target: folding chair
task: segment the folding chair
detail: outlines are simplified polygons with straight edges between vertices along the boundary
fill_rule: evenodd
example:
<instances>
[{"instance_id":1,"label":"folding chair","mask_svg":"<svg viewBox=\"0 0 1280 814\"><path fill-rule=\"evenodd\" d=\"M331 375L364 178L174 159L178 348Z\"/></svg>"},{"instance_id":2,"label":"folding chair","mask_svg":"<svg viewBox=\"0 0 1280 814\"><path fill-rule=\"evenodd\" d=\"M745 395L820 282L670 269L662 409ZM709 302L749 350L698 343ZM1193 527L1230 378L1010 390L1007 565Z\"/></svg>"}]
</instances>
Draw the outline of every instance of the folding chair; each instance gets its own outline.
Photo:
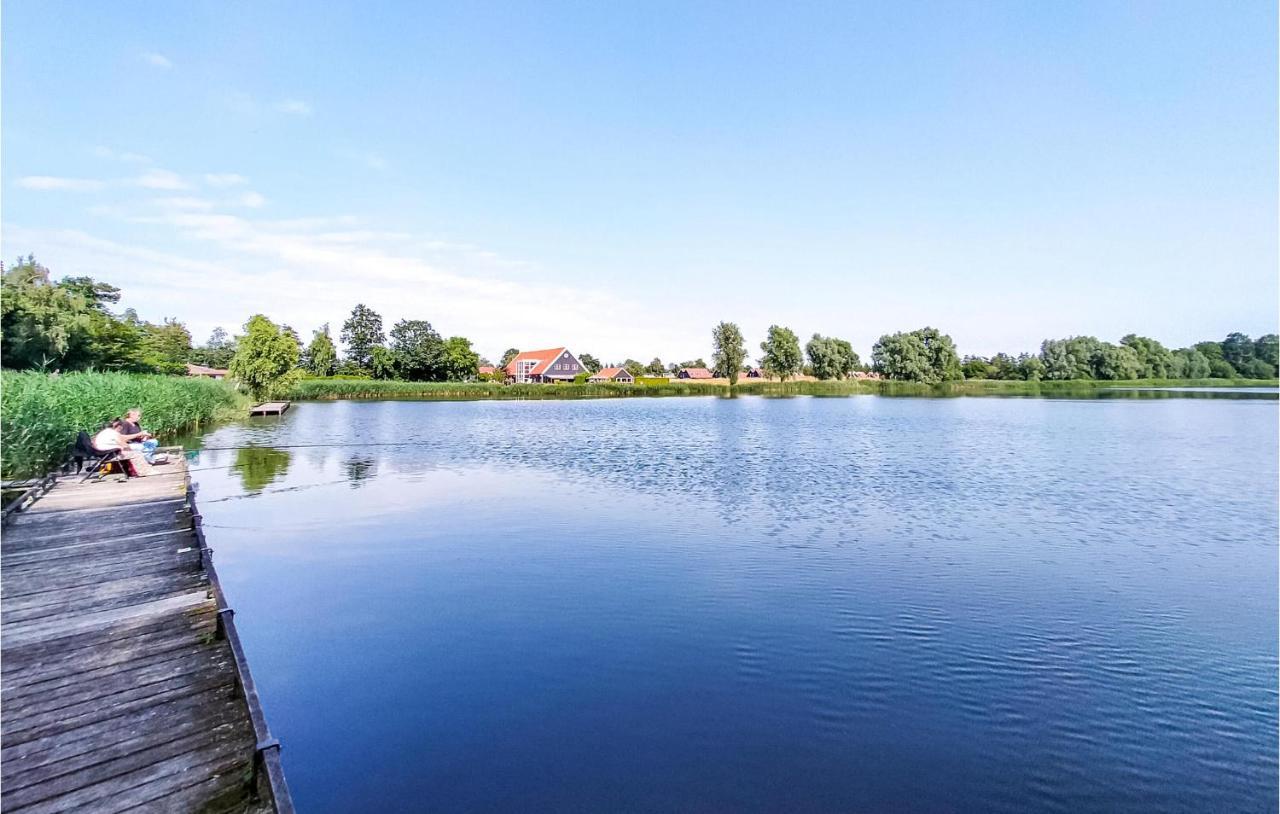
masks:
<instances>
[{"instance_id":1,"label":"folding chair","mask_svg":"<svg viewBox=\"0 0 1280 814\"><path fill-rule=\"evenodd\" d=\"M84 461L92 461L88 471L80 482L82 483L97 474L101 474L102 469L108 464L117 463L128 477L128 471L121 456L123 451L118 449L104 451L95 447L89 434L84 431L80 431L73 449L73 455L78 467L83 465Z\"/></svg>"}]
</instances>

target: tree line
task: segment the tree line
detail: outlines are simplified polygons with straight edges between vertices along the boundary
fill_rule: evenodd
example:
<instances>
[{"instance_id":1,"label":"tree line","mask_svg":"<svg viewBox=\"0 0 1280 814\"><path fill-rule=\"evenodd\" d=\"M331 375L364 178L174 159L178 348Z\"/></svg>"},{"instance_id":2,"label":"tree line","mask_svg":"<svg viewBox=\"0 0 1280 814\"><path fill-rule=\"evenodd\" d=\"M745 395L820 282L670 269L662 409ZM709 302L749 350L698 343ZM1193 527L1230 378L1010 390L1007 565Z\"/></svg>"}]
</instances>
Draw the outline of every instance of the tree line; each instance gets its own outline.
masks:
<instances>
[{"instance_id":1,"label":"tree line","mask_svg":"<svg viewBox=\"0 0 1280 814\"><path fill-rule=\"evenodd\" d=\"M443 336L425 319L400 319L385 333L382 316L362 303L355 306L338 334L346 353L340 353L327 323L316 330L305 344L294 329L259 314L248 319L239 337L217 327L203 345L193 346L189 330L174 318L154 324L140 319L131 308L117 315L110 307L121 299L118 287L86 277L65 277L55 282L49 270L28 255L0 273L0 328L5 367L53 371L94 370L183 374L187 363L224 368L255 391L264 391L288 376L341 376L418 381L459 381L481 378L478 367L489 364L464 336ZM1152 338L1128 334L1117 345L1088 336L1044 340L1038 353L960 356L951 337L931 327L881 336L873 347L870 364L864 364L848 340L815 334L803 344L792 329L772 324L760 346L758 365L771 377L786 380L803 374L834 381L871 370L888 379L933 383L965 379L1076 380L1276 378L1280 338L1271 333L1254 339L1240 332L1222 339L1171 350ZM700 357L666 365L656 357L646 364L631 357L607 366L626 368L633 376L673 376L680 368L705 368L733 383L748 369L749 353L741 329L730 321L713 327L711 364ZM503 378L502 370L520 351L510 347L488 378ZM577 357L593 374L606 365L590 352Z\"/></svg>"}]
</instances>

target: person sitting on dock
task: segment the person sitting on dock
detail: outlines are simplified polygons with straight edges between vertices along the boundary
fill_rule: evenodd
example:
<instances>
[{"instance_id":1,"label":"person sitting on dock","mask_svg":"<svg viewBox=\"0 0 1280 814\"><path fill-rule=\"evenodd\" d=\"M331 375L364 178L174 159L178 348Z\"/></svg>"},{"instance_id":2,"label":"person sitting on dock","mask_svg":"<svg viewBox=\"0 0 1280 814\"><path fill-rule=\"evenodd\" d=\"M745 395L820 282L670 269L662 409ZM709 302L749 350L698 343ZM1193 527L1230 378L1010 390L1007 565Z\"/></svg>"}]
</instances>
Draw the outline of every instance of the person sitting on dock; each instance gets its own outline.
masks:
<instances>
[{"instance_id":1,"label":"person sitting on dock","mask_svg":"<svg viewBox=\"0 0 1280 814\"><path fill-rule=\"evenodd\" d=\"M143 477L152 474L152 467L140 451L133 449L126 440L122 431L123 425L121 419L113 419L94 436L92 443L95 448L104 452L114 449L121 449L120 460L123 466L132 471L132 476Z\"/></svg>"},{"instance_id":2,"label":"person sitting on dock","mask_svg":"<svg viewBox=\"0 0 1280 814\"><path fill-rule=\"evenodd\" d=\"M140 423L142 412L140 408L136 407L130 409L121 420L121 433L124 439L133 450L141 452L148 464L163 463L165 458L157 459L155 452L159 443L152 435L141 428Z\"/></svg>"}]
</instances>

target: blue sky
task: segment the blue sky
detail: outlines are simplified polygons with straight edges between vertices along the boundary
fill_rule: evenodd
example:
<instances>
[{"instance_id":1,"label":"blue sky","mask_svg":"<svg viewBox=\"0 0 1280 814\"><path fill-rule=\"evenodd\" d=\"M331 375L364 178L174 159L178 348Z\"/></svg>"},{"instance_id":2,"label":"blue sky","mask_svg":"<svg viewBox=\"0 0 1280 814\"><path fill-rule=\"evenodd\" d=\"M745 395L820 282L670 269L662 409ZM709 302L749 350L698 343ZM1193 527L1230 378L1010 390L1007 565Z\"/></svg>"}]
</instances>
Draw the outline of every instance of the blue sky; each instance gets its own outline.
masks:
<instances>
[{"instance_id":1,"label":"blue sky","mask_svg":"<svg viewBox=\"0 0 1280 814\"><path fill-rule=\"evenodd\" d=\"M1277 329L1277 23L1274 3L506 3L62 3L9 0L3 18L3 257L33 252L58 274L91 274L119 285L144 318L180 317L201 341L215 324L233 329L256 311L289 323L306 336L323 321L336 328L358 300L395 319L428 318L442 333L468 335L482 353L563 344L610 359L708 355L710 326L722 319L739 321L754 349L770 323L846 337L866 356L879 334L931 325L952 334L963 353L1034 350L1045 336L1149 334L1175 346L1241 329L1254 335Z\"/></svg>"}]
</instances>

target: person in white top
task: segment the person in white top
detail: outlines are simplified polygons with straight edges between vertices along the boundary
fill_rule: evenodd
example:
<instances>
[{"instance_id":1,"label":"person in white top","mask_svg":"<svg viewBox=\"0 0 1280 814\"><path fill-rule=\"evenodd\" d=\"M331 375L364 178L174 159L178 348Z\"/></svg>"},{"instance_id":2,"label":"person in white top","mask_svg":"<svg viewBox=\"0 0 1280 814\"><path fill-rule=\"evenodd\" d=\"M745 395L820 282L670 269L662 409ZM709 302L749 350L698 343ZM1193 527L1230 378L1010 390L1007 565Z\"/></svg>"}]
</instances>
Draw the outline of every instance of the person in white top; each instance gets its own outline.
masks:
<instances>
[{"instance_id":1,"label":"person in white top","mask_svg":"<svg viewBox=\"0 0 1280 814\"><path fill-rule=\"evenodd\" d=\"M152 473L152 469L141 451L133 450L125 439L121 431L122 425L119 419L114 419L93 437L93 446L103 452L114 449L122 450L120 458L124 461L124 465L132 469L134 476L143 477Z\"/></svg>"}]
</instances>

